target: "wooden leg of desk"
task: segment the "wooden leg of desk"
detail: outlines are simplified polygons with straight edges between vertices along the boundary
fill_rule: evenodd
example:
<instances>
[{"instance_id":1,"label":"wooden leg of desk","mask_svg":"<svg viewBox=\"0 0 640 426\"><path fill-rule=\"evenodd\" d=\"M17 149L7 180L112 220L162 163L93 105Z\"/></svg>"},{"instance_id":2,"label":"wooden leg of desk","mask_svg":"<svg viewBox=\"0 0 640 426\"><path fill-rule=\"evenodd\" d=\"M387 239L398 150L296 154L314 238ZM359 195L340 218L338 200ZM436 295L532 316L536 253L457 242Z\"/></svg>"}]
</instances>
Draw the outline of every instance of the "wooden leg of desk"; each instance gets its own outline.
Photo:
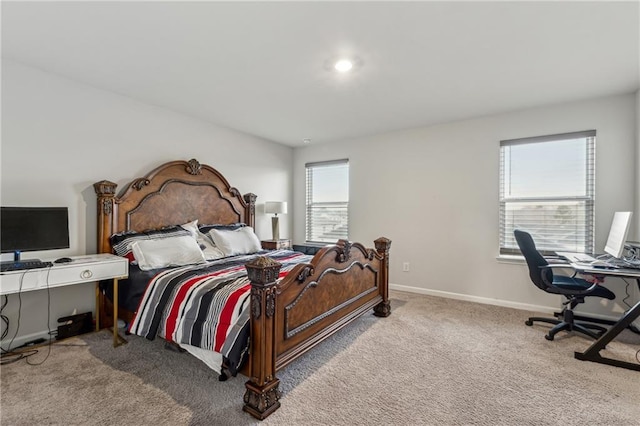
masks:
<instances>
[{"instance_id":1,"label":"wooden leg of desk","mask_svg":"<svg viewBox=\"0 0 640 426\"><path fill-rule=\"evenodd\" d=\"M114 309L113 316L113 343L114 347L118 346L118 301L119 297L118 292L118 285L119 281L116 277L113 281L113 305Z\"/></svg>"},{"instance_id":2,"label":"wooden leg of desk","mask_svg":"<svg viewBox=\"0 0 640 426\"><path fill-rule=\"evenodd\" d=\"M118 288L119 280L116 278L114 278L113 285L113 306L114 310L113 315L113 346L116 347L123 344L128 342L118 334L118 298L119 300L118 292Z\"/></svg>"},{"instance_id":3,"label":"wooden leg of desk","mask_svg":"<svg viewBox=\"0 0 640 426\"><path fill-rule=\"evenodd\" d=\"M96 282L95 287L96 298L95 303L95 326L96 332L101 330L100 329L100 324L99 320L100 316L100 291L99 284L100 283Z\"/></svg>"}]
</instances>

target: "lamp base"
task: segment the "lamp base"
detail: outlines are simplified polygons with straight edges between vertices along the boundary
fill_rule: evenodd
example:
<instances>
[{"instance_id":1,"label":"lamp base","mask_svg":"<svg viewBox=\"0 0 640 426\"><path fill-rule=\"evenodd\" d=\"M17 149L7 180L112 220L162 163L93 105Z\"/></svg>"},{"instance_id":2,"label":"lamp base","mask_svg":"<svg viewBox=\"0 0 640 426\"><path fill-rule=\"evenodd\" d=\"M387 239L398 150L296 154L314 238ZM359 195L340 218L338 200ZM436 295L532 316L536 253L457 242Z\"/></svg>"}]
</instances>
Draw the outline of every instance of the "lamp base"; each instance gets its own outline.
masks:
<instances>
[{"instance_id":1,"label":"lamp base","mask_svg":"<svg viewBox=\"0 0 640 426\"><path fill-rule=\"evenodd\" d=\"M280 239L279 234L279 219L277 216L273 216L275 217L272 217L272 236L274 241L278 241Z\"/></svg>"}]
</instances>

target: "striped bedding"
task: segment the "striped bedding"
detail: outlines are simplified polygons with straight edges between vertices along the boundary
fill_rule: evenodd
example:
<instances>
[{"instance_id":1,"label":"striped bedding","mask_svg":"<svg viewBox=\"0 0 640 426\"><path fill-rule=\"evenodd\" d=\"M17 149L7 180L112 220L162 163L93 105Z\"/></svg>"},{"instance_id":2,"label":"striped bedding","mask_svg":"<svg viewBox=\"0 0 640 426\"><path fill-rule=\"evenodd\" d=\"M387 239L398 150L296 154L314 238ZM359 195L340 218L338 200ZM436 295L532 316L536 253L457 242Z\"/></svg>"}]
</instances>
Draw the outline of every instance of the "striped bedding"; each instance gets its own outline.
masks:
<instances>
[{"instance_id":1,"label":"striped bedding","mask_svg":"<svg viewBox=\"0 0 640 426\"><path fill-rule=\"evenodd\" d=\"M249 307L250 285L244 265L258 255L235 256L218 260L205 264L185 266L162 271L149 282L129 329L131 333L153 340L157 335L171 342L193 346L222 354L223 363L227 371L233 375L240 369L248 353L250 311ZM284 277L296 264L310 261L312 256L286 250L259 252L259 255L268 256L283 264L280 274L280 278Z\"/></svg>"}]
</instances>

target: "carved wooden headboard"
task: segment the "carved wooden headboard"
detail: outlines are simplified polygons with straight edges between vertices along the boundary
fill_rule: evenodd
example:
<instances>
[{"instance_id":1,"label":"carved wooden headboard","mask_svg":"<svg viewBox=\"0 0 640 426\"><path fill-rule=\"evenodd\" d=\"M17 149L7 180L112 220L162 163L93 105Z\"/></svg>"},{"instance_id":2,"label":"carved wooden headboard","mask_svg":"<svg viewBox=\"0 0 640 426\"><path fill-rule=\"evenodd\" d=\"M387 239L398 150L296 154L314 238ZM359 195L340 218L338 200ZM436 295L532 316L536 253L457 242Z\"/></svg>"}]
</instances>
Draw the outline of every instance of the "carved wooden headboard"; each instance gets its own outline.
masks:
<instances>
[{"instance_id":1,"label":"carved wooden headboard","mask_svg":"<svg viewBox=\"0 0 640 426\"><path fill-rule=\"evenodd\" d=\"M104 180L93 184L98 197L97 222L98 253L112 253L109 237L114 233L126 231L142 231L186 223L198 219L200 224L218 224L245 223L250 226L255 226L255 205L256 195L249 193L242 196L237 189L231 187L226 179L215 169L207 165L203 165L194 159L188 161L174 161L161 165L143 177L135 179L123 189L119 196L115 195L117 184Z\"/></svg>"}]
</instances>

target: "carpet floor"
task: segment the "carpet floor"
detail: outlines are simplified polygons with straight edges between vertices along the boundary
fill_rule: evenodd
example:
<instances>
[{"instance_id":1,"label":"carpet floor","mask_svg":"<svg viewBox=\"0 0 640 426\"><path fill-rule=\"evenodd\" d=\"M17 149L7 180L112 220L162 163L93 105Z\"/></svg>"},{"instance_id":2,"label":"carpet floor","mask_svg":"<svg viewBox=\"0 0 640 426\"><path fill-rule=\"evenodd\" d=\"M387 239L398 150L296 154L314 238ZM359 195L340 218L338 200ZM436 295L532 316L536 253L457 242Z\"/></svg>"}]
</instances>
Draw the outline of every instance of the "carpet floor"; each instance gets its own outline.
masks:
<instances>
[{"instance_id":1,"label":"carpet floor","mask_svg":"<svg viewBox=\"0 0 640 426\"><path fill-rule=\"evenodd\" d=\"M282 389L281 408L261 423L242 411L245 376L239 376L219 383L216 373L188 354L164 350L163 343L128 335L129 343L113 349L111 335L105 331L85 335L38 348L39 352L27 360L5 365L0 369L0 424L7 425L245 425L369 425L640 425L640 372L576 360L572 352L585 350L592 341L575 334L560 333L552 343L544 339L547 325L524 326L524 320L533 313L513 309L391 291L392 315L386 318L365 315L278 373ZM605 351L608 356L638 363L640 336L625 330Z\"/></svg>"}]
</instances>

